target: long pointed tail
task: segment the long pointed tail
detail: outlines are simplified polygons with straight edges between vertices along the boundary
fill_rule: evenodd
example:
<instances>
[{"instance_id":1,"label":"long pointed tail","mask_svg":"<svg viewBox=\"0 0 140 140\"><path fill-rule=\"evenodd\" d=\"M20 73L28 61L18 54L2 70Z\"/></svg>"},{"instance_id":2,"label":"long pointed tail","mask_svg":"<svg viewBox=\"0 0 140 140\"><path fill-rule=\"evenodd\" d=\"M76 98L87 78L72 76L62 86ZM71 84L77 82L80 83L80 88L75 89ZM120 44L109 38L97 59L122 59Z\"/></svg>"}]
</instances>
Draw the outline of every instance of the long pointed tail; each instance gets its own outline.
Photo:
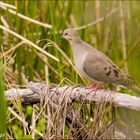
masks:
<instances>
[{"instance_id":1,"label":"long pointed tail","mask_svg":"<svg viewBox=\"0 0 140 140\"><path fill-rule=\"evenodd\" d=\"M140 94L140 87L139 89L136 85L132 85L127 87L128 88L135 91Z\"/></svg>"}]
</instances>

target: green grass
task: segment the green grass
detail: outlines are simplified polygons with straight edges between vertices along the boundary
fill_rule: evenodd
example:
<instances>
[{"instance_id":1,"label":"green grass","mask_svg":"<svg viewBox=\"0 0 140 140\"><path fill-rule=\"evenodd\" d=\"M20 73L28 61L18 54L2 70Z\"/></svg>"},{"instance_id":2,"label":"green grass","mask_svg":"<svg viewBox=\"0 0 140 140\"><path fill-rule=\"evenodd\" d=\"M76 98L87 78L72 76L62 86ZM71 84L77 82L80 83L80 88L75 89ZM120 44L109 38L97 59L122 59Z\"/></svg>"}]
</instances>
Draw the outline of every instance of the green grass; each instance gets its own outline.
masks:
<instances>
[{"instance_id":1,"label":"green grass","mask_svg":"<svg viewBox=\"0 0 140 140\"><path fill-rule=\"evenodd\" d=\"M4 84L4 75L3 70L4 70L2 61L0 61L0 115L1 113L0 118L0 125L1 123L0 128L0 139L2 139L6 137L6 112L7 108L6 107L6 103L4 95L4 89L5 91Z\"/></svg>"},{"instance_id":2,"label":"green grass","mask_svg":"<svg viewBox=\"0 0 140 140\"><path fill-rule=\"evenodd\" d=\"M63 39L60 39L63 30L67 28L78 27L91 23L111 12L114 9L120 6L121 1L80 1L48 0L49 1L41 0L29 0L23 1L19 0L2 0L3 2L17 6L16 15L12 14L8 10L0 9L0 14L8 24L9 29L35 43L39 40L44 39L49 39L56 43L69 57L72 61L73 59L72 52L69 43ZM130 77L131 76L135 79L138 86L140 87L140 41L140 2L136 1L124 1L122 4L124 13L123 18L120 18L120 9L110 17L99 23L93 26L87 27L78 31L81 38L87 42L93 45L111 58L121 69L125 71L125 65L127 66ZM3 60L6 64L6 72L9 68L11 73L5 75L4 82L0 76L2 81L1 84L5 84L5 89L11 88L15 84L24 85L26 81L24 77L30 81L49 81L49 84L55 83L59 84L65 77L75 84L81 84L85 85L74 69L58 49L53 46L45 48L45 50L60 60L58 62L49 57L47 59L46 55L31 45L27 45L27 43L21 44L18 48L14 49L17 44L22 40L0 28L0 44L1 48L0 57L0 61ZM17 118L8 125L7 131L9 135L6 137L10 138L10 132L12 138L21 138L29 134L23 126ZM128 134L125 130L127 127L127 123L123 119L129 117L135 119L135 113L130 113L130 116L125 115L125 110L121 111L117 111L118 126L124 124L123 133ZM82 106L81 110L78 103L77 108L85 113L82 117L88 116L87 121L85 118L85 124L89 124L92 110L96 111L95 106L88 107ZM52 26L52 28L47 28L38 24L30 22L29 20L23 19L18 16L18 12L26 16ZM41 133L45 134L44 121L41 115L36 125L36 129ZM101 118L103 129L107 122L107 117L110 122L112 117L105 112ZM23 115L28 122L31 122L32 112L27 118L26 113L28 113L27 109L17 110L13 107L14 110L18 112L23 111ZM138 132L139 125L130 121L129 129L133 124L135 127L132 131L138 130L137 134L132 133L131 137L139 138ZM124 62L124 51L122 43L124 42L121 35L124 32L126 45L124 46L126 50L127 58ZM47 41L42 41L37 44L42 49L47 42ZM13 51L2 57L3 53L11 49L13 47ZM65 133L65 138L68 138L69 130L67 127ZM72 84L66 80L60 85ZM121 21L124 21L124 31L121 27ZM1 92L1 97L3 92L4 89L2 85L0 88ZM4 25L4 21L0 20L0 25ZM92 120L96 118L96 116L93 112ZM36 134L35 137L39 138L40 134ZM8 119L9 120L14 116L10 115ZM129 94L138 95L133 92ZM95 135L97 131L92 131ZM5 126L0 126L1 127L6 129ZM45 65L46 61L49 65ZM0 99L4 101L2 96Z\"/></svg>"}]
</instances>

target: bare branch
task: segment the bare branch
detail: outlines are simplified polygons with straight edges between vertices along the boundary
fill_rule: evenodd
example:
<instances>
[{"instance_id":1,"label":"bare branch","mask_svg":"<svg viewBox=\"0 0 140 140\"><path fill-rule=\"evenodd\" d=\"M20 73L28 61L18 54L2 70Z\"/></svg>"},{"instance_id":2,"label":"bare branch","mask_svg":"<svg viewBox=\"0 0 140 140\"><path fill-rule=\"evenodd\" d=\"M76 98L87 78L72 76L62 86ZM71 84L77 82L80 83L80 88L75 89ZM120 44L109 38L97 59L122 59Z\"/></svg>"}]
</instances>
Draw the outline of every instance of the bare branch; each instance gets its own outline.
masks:
<instances>
[{"instance_id":1,"label":"bare branch","mask_svg":"<svg viewBox=\"0 0 140 140\"><path fill-rule=\"evenodd\" d=\"M43 99L47 100L55 105L55 104L58 105L60 100L63 98L67 97L68 104L69 103L75 102L84 103L88 103L92 104L95 102L112 102L114 106L128 109L140 112L140 98L126 94L123 94L115 91L105 90L100 90L96 91L96 94L94 91L90 92L86 88L82 87L65 86L63 87L50 87L50 88L44 84L40 83L34 83L30 82L27 89L10 89L4 92L7 100L9 104L11 104L11 100L15 100L19 97L21 98L21 102L24 104L31 104L40 102Z\"/></svg>"}]
</instances>

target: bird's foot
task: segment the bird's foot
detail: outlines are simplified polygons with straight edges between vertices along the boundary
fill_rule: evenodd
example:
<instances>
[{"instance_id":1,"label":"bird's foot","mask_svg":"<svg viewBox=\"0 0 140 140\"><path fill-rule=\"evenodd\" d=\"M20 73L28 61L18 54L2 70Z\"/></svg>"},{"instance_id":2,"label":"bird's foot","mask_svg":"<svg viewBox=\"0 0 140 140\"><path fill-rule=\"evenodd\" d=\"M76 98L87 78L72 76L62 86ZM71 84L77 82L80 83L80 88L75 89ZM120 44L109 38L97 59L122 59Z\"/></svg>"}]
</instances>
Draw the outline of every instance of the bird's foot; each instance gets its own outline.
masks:
<instances>
[{"instance_id":1,"label":"bird's foot","mask_svg":"<svg viewBox=\"0 0 140 140\"><path fill-rule=\"evenodd\" d=\"M99 89L101 88L96 84L94 84L88 87L85 88L89 90L89 92L93 92L94 91L95 92Z\"/></svg>"}]
</instances>

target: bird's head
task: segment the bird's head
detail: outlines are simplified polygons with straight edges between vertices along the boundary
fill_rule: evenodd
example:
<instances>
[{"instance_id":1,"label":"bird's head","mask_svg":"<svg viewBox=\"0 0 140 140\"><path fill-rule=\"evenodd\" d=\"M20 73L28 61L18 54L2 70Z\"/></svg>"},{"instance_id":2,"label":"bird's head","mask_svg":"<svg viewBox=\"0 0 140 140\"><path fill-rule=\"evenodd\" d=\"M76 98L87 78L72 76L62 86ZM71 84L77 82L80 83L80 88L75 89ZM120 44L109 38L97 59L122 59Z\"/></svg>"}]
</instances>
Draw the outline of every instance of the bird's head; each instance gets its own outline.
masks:
<instances>
[{"instance_id":1,"label":"bird's head","mask_svg":"<svg viewBox=\"0 0 140 140\"><path fill-rule=\"evenodd\" d=\"M79 37L77 32L73 29L65 29L63 33L62 37L70 42L74 42L80 39L80 37Z\"/></svg>"}]
</instances>

